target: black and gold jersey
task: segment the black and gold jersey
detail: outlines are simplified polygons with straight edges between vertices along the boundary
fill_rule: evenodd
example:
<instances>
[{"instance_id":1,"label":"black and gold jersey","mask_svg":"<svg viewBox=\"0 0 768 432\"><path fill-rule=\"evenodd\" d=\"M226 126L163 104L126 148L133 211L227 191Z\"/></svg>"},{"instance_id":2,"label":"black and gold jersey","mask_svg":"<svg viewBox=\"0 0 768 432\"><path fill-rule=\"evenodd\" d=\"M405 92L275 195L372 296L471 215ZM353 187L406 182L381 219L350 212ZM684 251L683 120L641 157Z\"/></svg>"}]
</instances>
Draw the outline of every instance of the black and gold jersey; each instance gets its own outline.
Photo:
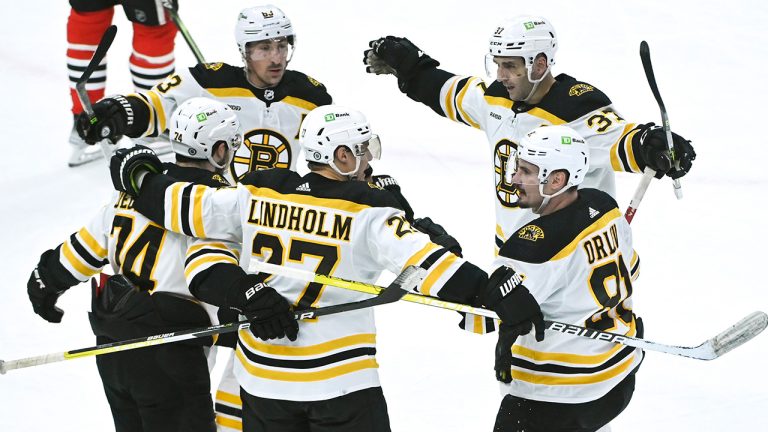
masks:
<instances>
[{"instance_id":1,"label":"black and gold jersey","mask_svg":"<svg viewBox=\"0 0 768 432\"><path fill-rule=\"evenodd\" d=\"M274 88L258 89L247 81L244 68L221 63L209 63L178 71L145 93L128 95L134 110L135 122L128 132L129 136L155 136L166 130L172 113L181 103L193 97L210 97L227 104L237 115L243 130L244 142L232 161L231 172L237 180L247 172L277 167L295 169L300 149L298 141L299 128L304 117L317 106L329 104L333 102L324 85L311 77L298 71L286 70L282 81Z\"/></svg>"},{"instance_id":2,"label":"black and gold jersey","mask_svg":"<svg viewBox=\"0 0 768 432\"><path fill-rule=\"evenodd\" d=\"M495 264L511 267L523 277L523 283L537 300L546 319L629 336L637 336L637 322L632 306L633 283L639 273L639 258L633 249L631 231L615 202L607 193L592 189L583 189L575 203L554 213L532 220L512 234L502 246ZM547 331L545 341L537 342L532 334L519 337L513 348L512 383L502 385L508 393L529 399L565 403L579 403L594 400L605 394L640 364L643 354L639 349Z\"/></svg>"},{"instance_id":3,"label":"black and gold jersey","mask_svg":"<svg viewBox=\"0 0 768 432\"><path fill-rule=\"evenodd\" d=\"M495 179L496 235L497 250L506 239L535 216L532 212L518 208L515 186L505 181L506 162L513 156L522 137L535 128L547 125L565 125L574 129L587 140L590 148L590 169L581 187L599 189L615 196L614 171L642 172L642 164L635 156L636 144L632 140L639 130L637 124L628 122L617 112L609 98L596 87L563 74L558 75L553 86L538 104L532 105L511 100L502 83L494 81L489 87L481 78L454 75L437 68L420 72L408 85L408 96L427 105L439 114L452 120L485 131L493 157L493 167Z\"/></svg>"},{"instance_id":4,"label":"black and gold jersey","mask_svg":"<svg viewBox=\"0 0 768 432\"><path fill-rule=\"evenodd\" d=\"M484 287L487 275L476 267L430 241L428 236L412 229L393 195L374 184L355 181L334 181L313 172L303 176L286 169L274 169L249 173L236 187L219 189L174 181L160 175L148 177L136 202L139 209L152 219L175 231L218 241L219 266L200 263L197 267L187 266L188 275L197 280L224 264L238 262L246 271L252 259L367 283L375 283L384 269L397 274L409 265L422 265L429 271L419 289L422 293L457 301L467 301L473 297L476 289ZM330 399L356 390L379 386L376 358L376 332L371 308L301 322L297 341L285 339L260 341L248 330L240 331L236 352L235 373L241 386L249 393L261 397L298 401ZM271 276L266 281L298 309L326 306L362 300L368 295L313 283L307 283L280 276ZM242 244L239 256L230 248L231 244Z\"/></svg>"}]
</instances>

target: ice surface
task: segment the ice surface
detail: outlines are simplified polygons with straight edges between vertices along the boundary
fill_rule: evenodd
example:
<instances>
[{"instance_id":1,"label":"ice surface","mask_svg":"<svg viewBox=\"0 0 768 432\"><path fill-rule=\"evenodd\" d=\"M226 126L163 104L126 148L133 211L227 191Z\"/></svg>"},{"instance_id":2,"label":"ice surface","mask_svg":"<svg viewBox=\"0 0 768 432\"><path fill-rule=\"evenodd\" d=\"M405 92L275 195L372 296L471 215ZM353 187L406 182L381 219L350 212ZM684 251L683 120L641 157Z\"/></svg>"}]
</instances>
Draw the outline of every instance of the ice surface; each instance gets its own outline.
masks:
<instances>
[{"instance_id":1,"label":"ice surface","mask_svg":"<svg viewBox=\"0 0 768 432\"><path fill-rule=\"evenodd\" d=\"M698 154L693 172L682 180L684 200L675 201L670 180L653 181L633 223L636 248L642 259L642 276L635 286L635 309L645 320L647 338L686 346L700 343L754 310L768 310L768 299L762 269L768 233L764 215L768 147L762 125L767 93L763 73L768 63L768 6L764 2L737 0L727 2L661 1L418 2L414 1L360 2L327 0L281 2L298 31L297 53L291 66L325 83L337 101L365 111L384 142L384 159L375 168L396 176L418 216L430 216L461 241L467 257L485 268L492 262L493 216L491 161L484 134L441 118L397 92L393 78L365 74L361 54L370 39L389 34L407 36L454 73L482 75L485 43L498 18L525 12L548 16L557 28L560 44L555 73L565 72L605 90L629 121L659 121L658 109L644 77L638 54L639 41L649 41L657 79L674 130L693 140ZM48 324L32 313L24 286L40 253L65 239L108 199L111 186L105 166L100 161L74 170L66 167L70 123L65 34L67 2L15 2L0 15L1 128L5 152L0 164L0 223L6 235L2 250L3 300L0 310L0 357L6 360L93 345L88 323L89 291L84 284L65 294L58 304L67 312L61 325ZM501 398L493 374L493 336L482 337L458 331L456 313L402 303L378 309L378 362L394 431L490 431ZM762 335L722 358L709 363L650 352L639 373L634 400L613 425L613 431L685 430L707 431L758 430L766 423L768 337ZM113 426L92 358L9 372L0 378L0 431L106 431ZM232 29L238 10L253 3L243 1L182 1L181 15L207 60L240 63ZM120 30L109 56L108 94L132 92L127 66L131 28L119 10L114 19ZM624 209L640 176L619 175L618 199ZM180 35L177 39L178 67L192 64L193 58Z\"/></svg>"}]
</instances>

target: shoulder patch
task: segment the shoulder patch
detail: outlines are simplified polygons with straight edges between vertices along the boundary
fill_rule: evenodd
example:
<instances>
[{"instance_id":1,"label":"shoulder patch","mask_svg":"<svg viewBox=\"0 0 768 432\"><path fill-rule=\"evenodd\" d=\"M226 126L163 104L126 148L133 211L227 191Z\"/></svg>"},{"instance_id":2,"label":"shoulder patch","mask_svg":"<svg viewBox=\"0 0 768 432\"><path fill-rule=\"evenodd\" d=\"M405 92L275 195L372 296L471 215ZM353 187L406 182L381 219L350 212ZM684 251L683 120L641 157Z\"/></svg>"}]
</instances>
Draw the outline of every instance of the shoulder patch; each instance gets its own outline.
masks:
<instances>
[{"instance_id":1,"label":"shoulder patch","mask_svg":"<svg viewBox=\"0 0 768 432\"><path fill-rule=\"evenodd\" d=\"M307 75L307 80L313 85L317 87L322 86L324 85L318 81L310 76Z\"/></svg>"},{"instance_id":2,"label":"shoulder patch","mask_svg":"<svg viewBox=\"0 0 768 432\"><path fill-rule=\"evenodd\" d=\"M225 178L218 174L214 174L211 179L219 183L224 186L228 186L230 185L228 181Z\"/></svg>"},{"instance_id":3,"label":"shoulder patch","mask_svg":"<svg viewBox=\"0 0 768 432\"><path fill-rule=\"evenodd\" d=\"M385 190L382 187L374 183L368 182L367 181L368 186L373 189Z\"/></svg>"},{"instance_id":4,"label":"shoulder patch","mask_svg":"<svg viewBox=\"0 0 768 432\"><path fill-rule=\"evenodd\" d=\"M217 62L215 63L205 63L204 66L206 69L216 71L220 69L223 65L223 63L221 62Z\"/></svg>"},{"instance_id":5,"label":"shoulder patch","mask_svg":"<svg viewBox=\"0 0 768 432\"><path fill-rule=\"evenodd\" d=\"M518 231L518 237L521 239L527 240L535 242L539 239L545 238L545 235L543 229L536 225L530 224L525 226Z\"/></svg>"},{"instance_id":6,"label":"shoulder patch","mask_svg":"<svg viewBox=\"0 0 768 432\"><path fill-rule=\"evenodd\" d=\"M594 87L590 85L583 83L579 83L572 86L571 87L568 92L569 96L580 96L585 93L590 92L594 90Z\"/></svg>"}]
</instances>

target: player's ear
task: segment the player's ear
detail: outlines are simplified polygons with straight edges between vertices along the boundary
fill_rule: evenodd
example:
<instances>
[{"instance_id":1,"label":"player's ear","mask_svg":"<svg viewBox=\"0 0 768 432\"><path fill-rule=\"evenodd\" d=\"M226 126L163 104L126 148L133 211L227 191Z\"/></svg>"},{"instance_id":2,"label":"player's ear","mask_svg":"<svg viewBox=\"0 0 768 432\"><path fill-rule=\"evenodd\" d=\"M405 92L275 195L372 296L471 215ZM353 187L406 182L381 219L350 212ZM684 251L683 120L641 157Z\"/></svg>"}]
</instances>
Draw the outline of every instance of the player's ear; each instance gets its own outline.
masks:
<instances>
[{"instance_id":1,"label":"player's ear","mask_svg":"<svg viewBox=\"0 0 768 432\"><path fill-rule=\"evenodd\" d=\"M348 159L351 152L350 152L348 147L342 145L337 147L334 152L334 158L339 161L342 162L346 162Z\"/></svg>"},{"instance_id":2,"label":"player's ear","mask_svg":"<svg viewBox=\"0 0 768 432\"><path fill-rule=\"evenodd\" d=\"M551 182L553 187L558 190L567 187L567 183L569 178L568 172L564 170L555 170L551 175Z\"/></svg>"}]
</instances>

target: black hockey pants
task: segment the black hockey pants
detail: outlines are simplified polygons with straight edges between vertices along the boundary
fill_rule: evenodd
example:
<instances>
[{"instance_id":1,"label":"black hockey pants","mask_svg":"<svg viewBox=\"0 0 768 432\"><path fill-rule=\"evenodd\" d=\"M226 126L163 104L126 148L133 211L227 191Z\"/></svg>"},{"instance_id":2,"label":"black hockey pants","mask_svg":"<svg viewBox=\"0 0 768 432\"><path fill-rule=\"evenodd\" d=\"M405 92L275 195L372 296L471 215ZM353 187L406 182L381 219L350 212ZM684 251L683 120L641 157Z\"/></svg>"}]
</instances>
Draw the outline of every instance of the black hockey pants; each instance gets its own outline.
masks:
<instances>
[{"instance_id":1,"label":"black hockey pants","mask_svg":"<svg viewBox=\"0 0 768 432\"><path fill-rule=\"evenodd\" d=\"M179 344L168 344L158 346L120 352L97 357L97 365L112 413L116 432L215 432L216 428L210 391L210 376L202 347ZM97 337L98 344L113 342L105 337Z\"/></svg>"},{"instance_id":2,"label":"black hockey pants","mask_svg":"<svg viewBox=\"0 0 768 432\"><path fill-rule=\"evenodd\" d=\"M375 387L354 392L328 400L301 402L261 398L249 394L241 388L241 397L243 404L243 432L391 432L386 402L381 387Z\"/></svg>"}]
</instances>

